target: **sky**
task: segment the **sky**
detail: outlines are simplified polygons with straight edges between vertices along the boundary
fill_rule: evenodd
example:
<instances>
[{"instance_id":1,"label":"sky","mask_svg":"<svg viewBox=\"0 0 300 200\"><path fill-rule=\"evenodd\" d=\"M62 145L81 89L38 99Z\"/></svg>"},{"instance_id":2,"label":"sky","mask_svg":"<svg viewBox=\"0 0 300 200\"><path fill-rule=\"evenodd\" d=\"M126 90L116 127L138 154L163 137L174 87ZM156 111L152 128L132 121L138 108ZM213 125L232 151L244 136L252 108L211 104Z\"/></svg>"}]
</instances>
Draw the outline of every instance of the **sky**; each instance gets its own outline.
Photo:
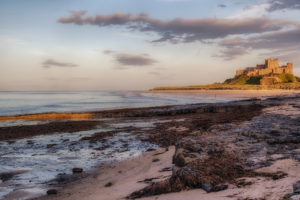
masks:
<instances>
[{"instance_id":1,"label":"sky","mask_svg":"<svg viewBox=\"0 0 300 200\"><path fill-rule=\"evenodd\" d=\"M223 81L234 76L236 70L264 63L265 58L279 58L282 65L288 62L294 62L294 74L300 76L300 0L108 0L0 0L0 91L36 91L103 90L141 90L148 89L158 86L200 85Z\"/></svg>"}]
</instances>

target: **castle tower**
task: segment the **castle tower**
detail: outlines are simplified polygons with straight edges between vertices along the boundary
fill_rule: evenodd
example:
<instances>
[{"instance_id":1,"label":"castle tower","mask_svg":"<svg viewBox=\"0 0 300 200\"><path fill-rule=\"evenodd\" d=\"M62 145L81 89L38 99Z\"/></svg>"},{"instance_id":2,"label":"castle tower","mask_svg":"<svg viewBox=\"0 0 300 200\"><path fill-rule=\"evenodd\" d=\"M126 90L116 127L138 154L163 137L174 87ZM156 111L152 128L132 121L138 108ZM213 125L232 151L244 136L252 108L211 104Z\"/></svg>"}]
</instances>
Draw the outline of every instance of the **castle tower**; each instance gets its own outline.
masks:
<instances>
[{"instance_id":1,"label":"castle tower","mask_svg":"<svg viewBox=\"0 0 300 200\"><path fill-rule=\"evenodd\" d=\"M278 58L272 60L272 59L269 58L265 60L265 64L267 69L269 69L271 73L278 73L279 63L279 62Z\"/></svg>"},{"instance_id":2,"label":"castle tower","mask_svg":"<svg viewBox=\"0 0 300 200\"><path fill-rule=\"evenodd\" d=\"M293 74L293 63L289 62L288 61L287 66L285 72L285 73L292 74Z\"/></svg>"},{"instance_id":3,"label":"castle tower","mask_svg":"<svg viewBox=\"0 0 300 200\"><path fill-rule=\"evenodd\" d=\"M279 62L278 58L274 59L273 60L269 58L270 59L266 59L265 63L267 68L275 69L279 67Z\"/></svg>"}]
</instances>

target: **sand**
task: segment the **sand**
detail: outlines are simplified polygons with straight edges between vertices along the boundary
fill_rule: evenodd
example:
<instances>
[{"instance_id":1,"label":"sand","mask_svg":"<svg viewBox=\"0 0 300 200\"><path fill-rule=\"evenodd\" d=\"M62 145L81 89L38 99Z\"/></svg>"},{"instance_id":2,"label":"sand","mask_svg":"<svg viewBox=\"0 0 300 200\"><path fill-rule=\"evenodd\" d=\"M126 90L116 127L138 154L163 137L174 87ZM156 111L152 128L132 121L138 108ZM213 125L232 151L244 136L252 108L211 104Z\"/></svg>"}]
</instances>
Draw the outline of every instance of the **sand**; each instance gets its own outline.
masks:
<instances>
[{"instance_id":1,"label":"sand","mask_svg":"<svg viewBox=\"0 0 300 200\"><path fill-rule=\"evenodd\" d=\"M74 183L63 190L56 196L45 197L42 199L52 199L75 200L81 200L85 199L94 200L111 200L124 199L129 194L148 185L143 182L138 182L151 178L159 178L153 181L159 181L170 176L172 171L158 172L163 169L172 166L172 157L174 153L174 146L170 146L167 152L164 148L160 148L154 151L148 152L136 158L118 163L111 164L92 173L92 175L87 178ZM111 187L104 187L108 183L112 183ZM154 159L160 159L156 162L153 162Z\"/></svg>"},{"instance_id":2,"label":"sand","mask_svg":"<svg viewBox=\"0 0 300 200\"><path fill-rule=\"evenodd\" d=\"M163 172L159 172L164 168L172 166L172 157L174 153L174 146L171 146L168 152L161 148L155 151L148 152L136 158L119 163L114 164L98 170L92 176L74 183L63 190L56 196L50 196L42 198L45 199L78 200L88 199L91 200L116 200L123 199L132 192L143 188L147 184L138 182L150 178L160 178L152 181L159 181L171 175L171 171ZM148 197L140 199L145 200L181 200L185 199L194 200L214 200L237 199L261 199L276 200L288 193L292 192L293 183L300 179L300 162L290 159L277 160L273 165L259 169L260 172L271 172L282 171L288 174L287 178L280 179L275 181L271 179L263 177L246 178L246 181L252 181L251 185L242 188L232 185L226 190L218 192L208 193L201 189L197 189ZM104 186L108 183L113 183L109 188ZM160 160L157 162L152 162L154 158ZM154 155L161 152L163 154Z\"/></svg>"}]
</instances>

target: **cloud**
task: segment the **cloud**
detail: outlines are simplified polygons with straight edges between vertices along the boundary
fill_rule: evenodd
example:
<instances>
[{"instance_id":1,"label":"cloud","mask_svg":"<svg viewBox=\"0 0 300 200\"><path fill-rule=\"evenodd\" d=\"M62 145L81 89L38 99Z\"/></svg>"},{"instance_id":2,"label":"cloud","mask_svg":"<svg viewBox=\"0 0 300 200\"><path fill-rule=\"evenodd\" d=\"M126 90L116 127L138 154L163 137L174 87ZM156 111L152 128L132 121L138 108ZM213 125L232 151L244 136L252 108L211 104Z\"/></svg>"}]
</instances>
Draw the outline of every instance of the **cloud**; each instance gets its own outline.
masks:
<instances>
[{"instance_id":1,"label":"cloud","mask_svg":"<svg viewBox=\"0 0 300 200\"><path fill-rule=\"evenodd\" d=\"M271 12L280 10L284 10L288 9L293 10L293 9L297 10L295 9L300 9L300 1L298 0L273 0L269 1L270 6L269 7L267 10L267 11Z\"/></svg>"},{"instance_id":2,"label":"cloud","mask_svg":"<svg viewBox=\"0 0 300 200\"><path fill-rule=\"evenodd\" d=\"M52 59L49 59L47 60L42 63L42 67L46 68L55 67L78 67L78 65L71 63L63 62L59 62Z\"/></svg>"},{"instance_id":3,"label":"cloud","mask_svg":"<svg viewBox=\"0 0 300 200\"><path fill-rule=\"evenodd\" d=\"M245 16L261 16L266 15L270 12L272 12L284 10L299 10L300 8L300 1L298 0L270 0L263 3L256 4L249 6L245 7L244 10L238 15Z\"/></svg>"},{"instance_id":4,"label":"cloud","mask_svg":"<svg viewBox=\"0 0 300 200\"><path fill-rule=\"evenodd\" d=\"M270 4L268 3L259 3L261 4L256 4L249 6L247 6L241 10L237 13L230 17L231 18L254 18L266 16L268 15L268 11L267 10L270 6Z\"/></svg>"},{"instance_id":5,"label":"cloud","mask_svg":"<svg viewBox=\"0 0 300 200\"><path fill-rule=\"evenodd\" d=\"M87 11L72 11L68 17L62 17L57 20L59 23L68 24L72 23L78 25L96 25L101 27L110 26L124 26L133 31L148 32L152 32L156 33L161 37L153 42L173 42L171 43L202 41L212 39L218 39L233 35L262 33L272 31L277 31L289 26L296 26L300 23L290 20L273 19L263 18L225 19L213 18L193 19L177 18L169 20L162 20L149 17L148 15L143 13L136 15L126 14L119 12L107 15L85 16Z\"/></svg>"},{"instance_id":6,"label":"cloud","mask_svg":"<svg viewBox=\"0 0 300 200\"><path fill-rule=\"evenodd\" d=\"M109 55L115 53L115 51L109 50L104 50L103 53L107 55Z\"/></svg>"},{"instance_id":7,"label":"cloud","mask_svg":"<svg viewBox=\"0 0 300 200\"><path fill-rule=\"evenodd\" d=\"M225 60L232 60L240 56L250 53L250 51L246 48L237 47L234 47L230 48L225 48L220 50L219 54L212 55L215 57L220 57L224 59Z\"/></svg>"},{"instance_id":8,"label":"cloud","mask_svg":"<svg viewBox=\"0 0 300 200\"><path fill-rule=\"evenodd\" d=\"M124 65L139 66L144 66L151 65L157 62L157 61L151 58L146 54L137 55L129 54L118 54L116 55L116 59L120 64Z\"/></svg>"},{"instance_id":9,"label":"cloud","mask_svg":"<svg viewBox=\"0 0 300 200\"><path fill-rule=\"evenodd\" d=\"M228 6L224 4L218 4L218 7L221 8L226 8Z\"/></svg>"},{"instance_id":10,"label":"cloud","mask_svg":"<svg viewBox=\"0 0 300 200\"><path fill-rule=\"evenodd\" d=\"M290 55L294 55L296 51L299 51L300 47L300 28L296 29L288 30L274 32L250 37L246 38L240 37L236 37L228 39L222 40L219 44L222 48L220 57L229 58L231 57L233 59L241 55L248 53L253 50L266 50L270 53L267 54L273 54L273 56L281 55L281 54L286 56Z\"/></svg>"},{"instance_id":11,"label":"cloud","mask_svg":"<svg viewBox=\"0 0 300 200\"><path fill-rule=\"evenodd\" d=\"M112 55L117 62L117 63L121 65L121 67L117 67L117 69L123 69L129 66L149 66L154 64L158 62L158 61L152 58L147 54L135 54L119 53L115 51L110 50L106 50L102 52L107 55Z\"/></svg>"}]
</instances>

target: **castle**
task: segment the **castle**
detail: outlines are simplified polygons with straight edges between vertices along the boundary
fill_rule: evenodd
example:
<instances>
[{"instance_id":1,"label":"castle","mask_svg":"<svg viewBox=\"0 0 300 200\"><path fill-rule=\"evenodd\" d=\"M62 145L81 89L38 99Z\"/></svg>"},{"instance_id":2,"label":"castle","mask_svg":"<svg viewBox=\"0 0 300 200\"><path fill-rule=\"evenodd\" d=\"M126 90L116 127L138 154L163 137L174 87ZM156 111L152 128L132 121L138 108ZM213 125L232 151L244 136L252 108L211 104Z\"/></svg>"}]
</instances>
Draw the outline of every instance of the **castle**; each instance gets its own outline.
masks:
<instances>
[{"instance_id":1,"label":"castle","mask_svg":"<svg viewBox=\"0 0 300 200\"><path fill-rule=\"evenodd\" d=\"M281 82L280 78L274 74L293 74L293 63L289 62L285 65L281 66L279 66L279 62L278 58L275 59L267 59L265 60L265 64L257 65L255 66L257 67L249 67L244 70L237 70L236 73L236 77L240 76L241 75L245 75L250 77L257 76L264 76L264 77L260 79L260 84L263 85L270 85Z\"/></svg>"},{"instance_id":2,"label":"castle","mask_svg":"<svg viewBox=\"0 0 300 200\"><path fill-rule=\"evenodd\" d=\"M267 59L265 60L265 64L257 65L255 66L257 67L249 67L244 70L237 70L236 72L236 76L245 75L252 77L251 76L265 75L274 74L293 74L293 63L289 62L288 61L287 65L279 66L279 62L278 58L274 59Z\"/></svg>"}]
</instances>

